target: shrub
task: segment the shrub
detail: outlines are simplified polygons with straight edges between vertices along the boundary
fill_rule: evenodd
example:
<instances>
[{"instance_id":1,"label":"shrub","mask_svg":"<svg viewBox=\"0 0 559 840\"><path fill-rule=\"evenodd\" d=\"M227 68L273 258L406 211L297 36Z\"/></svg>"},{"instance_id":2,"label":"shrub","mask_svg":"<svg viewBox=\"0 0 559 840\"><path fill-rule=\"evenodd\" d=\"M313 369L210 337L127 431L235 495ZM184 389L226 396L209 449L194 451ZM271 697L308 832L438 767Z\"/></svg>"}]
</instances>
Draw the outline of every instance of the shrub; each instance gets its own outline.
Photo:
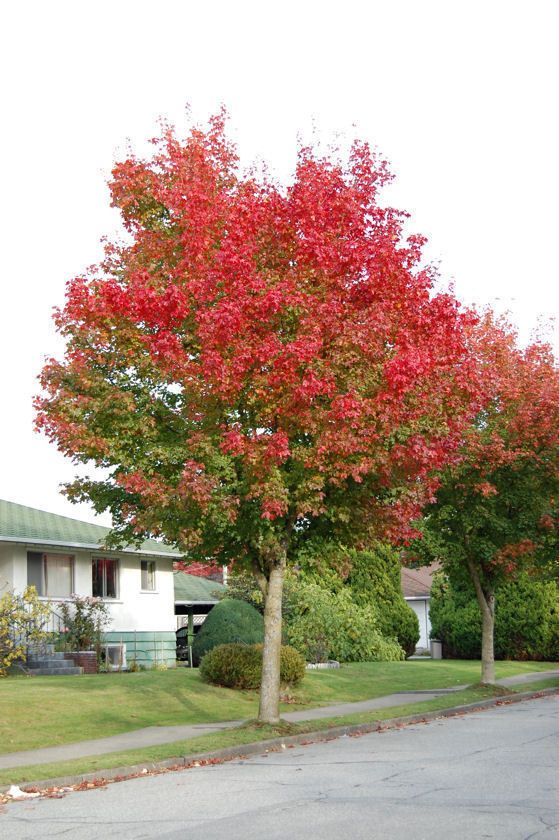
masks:
<instances>
[{"instance_id":1,"label":"shrub","mask_svg":"<svg viewBox=\"0 0 559 840\"><path fill-rule=\"evenodd\" d=\"M111 621L107 605L101 598L74 595L69 602L64 601L57 607L65 626L64 637L64 645L67 650L79 651L94 650L99 651L102 633L109 625Z\"/></svg>"},{"instance_id":2,"label":"shrub","mask_svg":"<svg viewBox=\"0 0 559 840\"><path fill-rule=\"evenodd\" d=\"M496 592L495 621L495 657L499 659L538 660L557 660L559 656L559 587L553 581L537 581L522 573L516 580L505 584ZM475 595L463 585L451 584L444 575L440 574L435 577L431 591L430 612L432 637L442 639L446 657L478 659L481 653L481 617Z\"/></svg>"},{"instance_id":3,"label":"shrub","mask_svg":"<svg viewBox=\"0 0 559 840\"><path fill-rule=\"evenodd\" d=\"M304 658L295 648L286 645L282 645L281 650L280 673L280 678L282 685L291 686L299 684L305 676L306 670L306 663Z\"/></svg>"},{"instance_id":4,"label":"shrub","mask_svg":"<svg viewBox=\"0 0 559 840\"><path fill-rule=\"evenodd\" d=\"M48 636L46 629L49 613L48 604L40 601L35 587L29 585L21 595L8 590L0 599L0 676L4 676L11 665L19 660L25 661L28 647L44 642Z\"/></svg>"},{"instance_id":5,"label":"shrub","mask_svg":"<svg viewBox=\"0 0 559 840\"><path fill-rule=\"evenodd\" d=\"M385 639L379 629L377 613L372 605L358 606L352 600L350 591L346 589L336 592L327 591L317 584L300 579L291 589L291 615L286 627L287 641L302 654L307 661L324 661L330 658L345 662L354 661L392 661L404 659L404 651L394 639Z\"/></svg>"},{"instance_id":6,"label":"shrub","mask_svg":"<svg viewBox=\"0 0 559 840\"><path fill-rule=\"evenodd\" d=\"M262 659L262 645L246 645L238 643L231 643L216 646L203 657L200 667L200 674L204 681L214 684L237 689L259 689L261 681ZM295 685L301 681L305 674L305 660L295 649L282 645L281 652L280 679L283 686Z\"/></svg>"},{"instance_id":7,"label":"shrub","mask_svg":"<svg viewBox=\"0 0 559 840\"><path fill-rule=\"evenodd\" d=\"M238 642L247 645L262 643L264 635L262 615L253 607L244 601L231 599L225 599L217 604L211 611L193 642L193 657L195 663L199 663L208 652L219 645Z\"/></svg>"},{"instance_id":8,"label":"shrub","mask_svg":"<svg viewBox=\"0 0 559 840\"><path fill-rule=\"evenodd\" d=\"M353 600L360 605L372 604L376 607L379 631L386 637L396 638L408 657L413 654L420 636L419 624L417 616L411 607L406 603L401 590L401 564L398 552L389 545L377 543L373 551L349 552L350 568L346 582L351 589Z\"/></svg>"}]
</instances>

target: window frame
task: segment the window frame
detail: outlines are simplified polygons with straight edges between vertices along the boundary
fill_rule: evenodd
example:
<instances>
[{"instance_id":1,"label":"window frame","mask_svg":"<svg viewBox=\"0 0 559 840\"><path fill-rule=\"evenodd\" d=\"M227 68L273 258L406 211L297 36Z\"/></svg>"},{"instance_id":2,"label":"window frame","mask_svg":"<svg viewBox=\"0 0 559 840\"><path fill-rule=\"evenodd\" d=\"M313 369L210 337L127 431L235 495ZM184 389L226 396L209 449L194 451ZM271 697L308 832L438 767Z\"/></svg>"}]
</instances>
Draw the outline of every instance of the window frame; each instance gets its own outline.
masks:
<instances>
[{"instance_id":1,"label":"window frame","mask_svg":"<svg viewBox=\"0 0 559 840\"><path fill-rule=\"evenodd\" d=\"M119 558L104 556L92 556L91 565L92 596L98 598L112 602L117 601L120 597L120 563ZM101 584L102 594L95 594L94 589L94 582L96 578L95 571L95 566L101 561L108 563L114 564L115 595L107 595L107 570L104 564L101 577Z\"/></svg>"},{"instance_id":2,"label":"window frame","mask_svg":"<svg viewBox=\"0 0 559 840\"><path fill-rule=\"evenodd\" d=\"M147 558L140 560L140 591L143 593L153 593L157 592L157 565L156 560ZM145 567L146 581L149 582L150 574L152 577L153 587L144 587L144 565ZM152 567L151 571L148 567Z\"/></svg>"},{"instance_id":3,"label":"window frame","mask_svg":"<svg viewBox=\"0 0 559 840\"><path fill-rule=\"evenodd\" d=\"M27 566L27 585L33 585L37 589L38 597L51 600L61 600L71 598L74 592L75 586L75 555L66 553L58 552L32 551L28 550L26 554ZM64 594L48 592L49 585L48 564L49 558L63 558L69 561L69 592ZM40 562L40 581L36 581L30 582L29 565L30 555ZM40 589L36 584L40 582Z\"/></svg>"}]
</instances>

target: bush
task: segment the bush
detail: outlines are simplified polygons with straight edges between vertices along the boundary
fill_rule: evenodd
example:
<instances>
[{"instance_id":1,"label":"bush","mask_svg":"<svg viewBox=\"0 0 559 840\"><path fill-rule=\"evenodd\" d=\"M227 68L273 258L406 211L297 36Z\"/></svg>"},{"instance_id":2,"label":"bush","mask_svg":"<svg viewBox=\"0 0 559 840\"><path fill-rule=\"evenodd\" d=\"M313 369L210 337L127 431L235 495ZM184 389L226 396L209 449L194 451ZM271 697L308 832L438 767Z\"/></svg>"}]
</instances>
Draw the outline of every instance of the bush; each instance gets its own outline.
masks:
<instances>
[{"instance_id":1,"label":"bush","mask_svg":"<svg viewBox=\"0 0 559 840\"><path fill-rule=\"evenodd\" d=\"M351 551L349 557L351 565L346 582L351 588L353 599L359 605L373 604L376 608L379 631L386 637L396 638L408 657L413 654L420 636L418 617L406 602L401 592L401 564L399 554L389 545L378 543L372 551Z\"/></svg>"},{"instance_id":2,"label":"bush","mask_svg":"<svg viewBox=\"0 0 559 840\"><path fill-rule=\"evenodd\" d=\"M304 658L295 648L286 645L282 645L281 650L280 673L280 680L282 685L291 686L299 684L305 676L306 670L306 663Z\"/></svg>"},{"instance_id":3,"label":"bush","mask_svg":"<svg viewBox=\"0 0 559 840\"><path fill-rule=\"evenodd\" d=\"M290 589L290 617L286 627L287 641L309 661L314 662L335 659L343 662L358 661L396 661L404 658L404 652L396 640L384 638L379 628L377 612L372 605L358 606L352 600L349 589L334 592L324 589L317 584L300 579Z\"/></svg>"},{"instance_id":4,"label":"bush","mask_svg":"<svg viewBox=\"0 0 559 840\"><path fill-rule=\"evenodd\" d=\"M246 645L238 643L232 643L216 646L203 657L200 667L200 674L203 680L210 683L231 688L256 690L260 687L262 666L262 645ZM295 685L301 681L305 674L305 660L295 649L282 645L281 652L280 679L283 686Z\"/></svg>"},{"instance_id":5,"label":"bush","mask_svg":"<svg viewBox=\"0 0 559 840\"><path fill-rule=\"evenodd\" d=\"M73 595L71 601L60 603L58 607L60 614L65 626L64 637L64 645L67 650L78 651L99 650L103 631L107 629L111 621L107 604L101 598Z\"/></svg>"},{"instance_id":6,"label":"bush","mask_svg":"<svg viewBox=\"0 0 559 840\"><path fill-rule=\"evenodd\" d=\"M500 659L533 660L559 660L559 587L554 582L537 581L522 573L516 580L503 585L496 594L495 619L495 658ZM481 616L475 595L465 587L451 584L442 573L434 578L430 602L431 636L443 640L445 657L475 659L481 656Z\"/></svg>"},{"instance_id":7,"label":"bush","mask_svg":"<svg viewBox=\"0 0 559 840\"><path fill-rule=\"evenodd\" d=\"M47 640L48 636L46 628L50 612L48 604L41 602L34 586L27 586L22 595L11 591L6 592L0 599L0 676L5 676L9 667L14 663L20 661L25 661L28 647L41 644Z\"/></svg>"},{"instance_id":8,"label":"bush","mask_svg":"<svg viewBox=\"0 0 559 840\"><path fill-rule=\"evenodd\" d=\"M231 599L225 599L217 604L210 612L193 642L193 657L195 663L199 663L208 652L219 645L238 642L247 645L257 644L263 642L264 632L262 615L253 607L244 601Z\"/></svg>"}]
</instances>

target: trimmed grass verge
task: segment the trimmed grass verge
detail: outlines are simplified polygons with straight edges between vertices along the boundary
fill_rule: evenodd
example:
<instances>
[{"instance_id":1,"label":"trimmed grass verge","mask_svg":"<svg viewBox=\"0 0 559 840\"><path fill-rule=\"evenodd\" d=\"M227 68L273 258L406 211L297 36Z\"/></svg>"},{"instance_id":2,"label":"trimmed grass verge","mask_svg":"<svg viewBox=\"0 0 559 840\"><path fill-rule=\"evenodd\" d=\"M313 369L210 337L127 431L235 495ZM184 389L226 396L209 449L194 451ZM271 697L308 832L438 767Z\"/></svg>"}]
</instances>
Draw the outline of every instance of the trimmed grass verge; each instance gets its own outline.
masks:
<instances>
[{"instance_id":1,"label":"trimmed grass verge","mask_svg":"<svg viewBox=\"0 0 559 840\"><path fill-rule=\"evenodd\" d=\"M408 704L369 712L288 725L289 733L282 726L278 728L249 723L236 728L205 736L142 749L91 757L58 763L28 766L0 771L0 785L16 784L45 779L99 772L113 768L144 764L148 767L156 762L168 759L192 756L229 747L237 747L291 734L309 734L345 725L366 724L410 715L427 713L494 698L496 694L494 688L474 687L422 703ZM541 690L545 688L559 688L558 678L521 685L505 692L503 700L509 695Z\"/></svg>"},{"instance_id":2,"label":"trimmed grass verge","mask_svg":"<svg viewBox=\"0 0 559 840\"><path fill-rule=\"evenodd\" d=\"M232 690L204 684L198 676L198 670L180 669L162 672L118 673L69 677L11 677L0 680L0 753L8 753L104 737L150 726L189 724L253 718L257 715L257 692ZM281 711L294 710L369 699L405 690L421 690L476 683L480 675L480 661L415 660L405 662L351 663L339 669L309 672L300 687L291 690ZM543 662L498 662L496 668L497 678L546 670L557 665Z\"/></svg>"}]
</instances>

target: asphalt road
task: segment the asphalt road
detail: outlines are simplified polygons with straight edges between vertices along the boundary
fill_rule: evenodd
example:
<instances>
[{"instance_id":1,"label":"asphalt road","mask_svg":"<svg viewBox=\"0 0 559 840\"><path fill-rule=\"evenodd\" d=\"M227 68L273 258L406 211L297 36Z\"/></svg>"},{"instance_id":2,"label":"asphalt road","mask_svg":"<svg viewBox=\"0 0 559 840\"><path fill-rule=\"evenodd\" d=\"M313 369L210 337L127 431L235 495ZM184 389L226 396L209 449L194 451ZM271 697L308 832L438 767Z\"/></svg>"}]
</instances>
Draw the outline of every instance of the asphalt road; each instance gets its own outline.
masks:
<instances>
[{"instance_id":1,"label":"asphalt road","mask_svg":"<svg viewBox=\"0 0 559 840\"><path fill-rule=\"evenodd\" d=\"M559 838L559 698L554 696L407 728L301 747L240 761L113 784L104 789L69 794L64 800L39 800L11 803L0 817L0 838L15 840L62 837L95 840L99 838L187 840L292 840L315 838L322 840L355 840L377 838L445 840L449 838L497 838L516 840Z\"/></svg>"}]
</instances>

